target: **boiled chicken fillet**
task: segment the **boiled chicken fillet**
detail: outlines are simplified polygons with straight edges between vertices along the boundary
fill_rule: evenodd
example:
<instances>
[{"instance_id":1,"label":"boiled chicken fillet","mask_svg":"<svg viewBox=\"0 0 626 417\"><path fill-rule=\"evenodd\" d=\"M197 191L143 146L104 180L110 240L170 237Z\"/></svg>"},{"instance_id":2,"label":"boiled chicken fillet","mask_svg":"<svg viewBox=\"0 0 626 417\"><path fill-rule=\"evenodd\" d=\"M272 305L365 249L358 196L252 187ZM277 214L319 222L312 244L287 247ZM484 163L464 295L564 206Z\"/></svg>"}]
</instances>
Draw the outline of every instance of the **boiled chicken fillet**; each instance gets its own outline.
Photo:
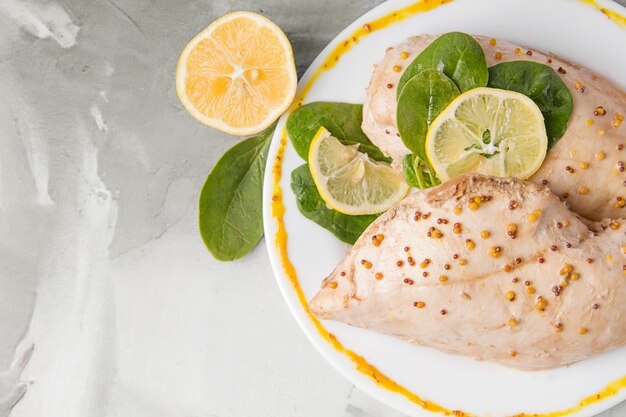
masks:
<instances>
[{"instance_id":1,"label":"boiled chicken fillet","mask_svg":"<svg viewBox=\"0 0 626 417\"><path fill-rule=\"evenodd\" d=\"M535 61L552 67L561 77L570 90L574 100L574 108L566 133L549 152L541 168L530 181L547 184L550 189L566 201L573 210L587 218L598 220L607 217L625 217L626 179L624 164L626 161L626 124L626 93L605 79L584 68L554 56L532 49L523 48L511 43L480 36L474 36L484 50L489 67L501 62L520 60ZM437 36L423 35L409 38L401 44L388 49L383 59L376 67L367 90L363 113L363 131L386 155L393 158L395 167L399 167L403 156L410 152L399 138L396 122L396 105L397 85L403 71ZM402 68L399 72L394 71L394 66Z\"/></svg>"},{"instance_id":2,"label":"boiled chicken fillet","mask_svg":"<svg viewBox=\"0 0 626 417\"><path fill-rule=\"evenodd\" d=\"M352 325L402 337L422 345L522 369L537 370L568 364L626 344L626 275L626 226L617 221L593 223L582 220L545 186L512 179L465 174L437 187L410 195L371 224L344 259L324 281L321 290L310 302L311 310L320 318L337 320Z\"/></svg>"}]
</instances>

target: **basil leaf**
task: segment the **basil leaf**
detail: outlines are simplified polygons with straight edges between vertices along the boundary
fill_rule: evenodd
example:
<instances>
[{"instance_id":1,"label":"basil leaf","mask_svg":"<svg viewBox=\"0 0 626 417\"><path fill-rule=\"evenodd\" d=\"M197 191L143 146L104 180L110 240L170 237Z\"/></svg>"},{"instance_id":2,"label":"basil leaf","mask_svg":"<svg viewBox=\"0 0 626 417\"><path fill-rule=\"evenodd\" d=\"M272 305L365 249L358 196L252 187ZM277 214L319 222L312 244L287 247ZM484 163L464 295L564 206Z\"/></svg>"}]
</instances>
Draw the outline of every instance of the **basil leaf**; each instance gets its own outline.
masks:
<instances>
[{"instance_id":1,"label":"basil leaf","mask_svg":"<svg viewBox=\"0 0 626 417\"><path fill-rule=\"evenodd\" d=\"M291 187L295 195L300 212L306 217L329 231L342 241L349 244L353 245L363 232L379 215L347 215L328 208L327 204L321 197L312 178L308 164L304 164L293 171L291 175Z\"/></svg>"},{"instance_id":2,"label":"basil leaf","mask_svg":"<svg viewBox=\"0 0 626 417\"><path fill-rule=\"evenodd\" d=\"M489 86L519 92L531 98L537 105L543 114L548 138L548 149L554 145L564 134L573 110L573 99L571 93L558 74L550 66L528 61L513 61L497 64L489 69Z\"/></svg>"},{"instance_id":3,"label":"basil leaf","mask_svg":"<svg viewBox=\"0 0 626 417\"><path fill-rule=\"evenodd\" d=\"M264 171L270 143L276 125L275 124L259 135L245 140L235 145L222 156L206 179L199 198L199 226L201 236L207 248L216 259L223 261L231 261L243 257L259 242L263 235L262 214L262 190Z\"/></svg>"},{"instance_id":4,"label":"basil leaf","mask_svg":"<svg viewBox=\"0 0 626 417\"><path fill-rule=\"evenodd\" d=\"M406 154L403 160L403 173L407 184L414 188L425 189L441 184L440 181L434 173L433 169L429 167L427 163L414 154Z\"/></svg>"},{"instance_id":5,"label":"basil leaf","mask_svg":"<svg viewBox=\"0 0 626 417\"><path fill-rule=\"evenodd\" d=\"M451 32L441 36L422 51L406 69L402 75L398 84L397 93L399 97L409 80L425 69L434 69L442 72L455 82L460 91L464 92L473 88L486 86L489 76L484 51L474 38L469 35L459 32Z\"/></svg>"},{"instance_id":6,"label":"basil leaf","mask_svg":"<svg viewBox=\"0 0 626 417\"><path fill-rule=\"evenodd\" d=\"M439 113L460 93L454 82L441 72L430 68L419 73L408 82L398 100L397 111L397 125L402 140L406 147L423 160L426 161L425 145L426 135L430 124Z\"/></svg>"},{"instance_id":7,"label":"basil leaf","mask_svg":"<svg viewBox=\"0 0 626 417\"><path fill-rule=\"evenodd\" d=\"M390 162L361 130L363 106L358 104L327 102L312 102L304 105L292 112L285 123L291 142L299 156L308 161L308 154L311 141L321 126L325 127L332 135L345 145L359 144L359 151L366 153L373 159L380 161Z\"/></svg>"}]
</instances>

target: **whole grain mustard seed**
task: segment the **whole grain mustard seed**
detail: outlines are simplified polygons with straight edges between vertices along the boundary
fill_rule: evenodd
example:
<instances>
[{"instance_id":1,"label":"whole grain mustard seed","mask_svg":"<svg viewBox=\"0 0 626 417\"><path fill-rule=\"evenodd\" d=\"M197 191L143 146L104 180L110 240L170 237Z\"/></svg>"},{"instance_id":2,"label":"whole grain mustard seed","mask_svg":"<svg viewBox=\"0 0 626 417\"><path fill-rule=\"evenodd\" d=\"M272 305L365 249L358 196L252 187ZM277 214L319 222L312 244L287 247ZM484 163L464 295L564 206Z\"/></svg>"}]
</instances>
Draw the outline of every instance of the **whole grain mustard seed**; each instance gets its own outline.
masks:
<instances>
[{"instance_id":1,"label":"whole grain mustard seed","mask_svg":"<svg viewBox=\"0 0 626 417\"><path fill-rule=\"evenodd\" d=\"M594 120L592 119L587 119L586 124L588 126L590 126L594 124Z\"/></svg>"},{"instance_id":2,"label":"whole grain mustard seed","mask_svg":"<svg viewBox=\"0 0 626 417\"><path fill-rule=\"evenodd\" d=\"M380 272L377 272L375 275L375 279L380 280L385 276Z\"/></svg>"},{"instance_id":3,"label":"whole grain mustard seed","mask_svg":"<svg viewBox=\"0 0 626 417\"><path fill-rule=\"evenodd\" d=\"M454 208L454 212L456 215L460 215L462 212L462 208L460 207L456 207Z\"/></svg>"},{"instance_id":4,"label":"whole grain mustard seed","mask_svg":"<svg viewBox=\"0 0 626 417\"><path fill-rule=\"evenodd\" d=\"M526 288L528 289L526 290L528 294L533 295L531 294L535 294L536 291L534 287L530 286Z\"/></svg>"},{"instance_id":5,"label":"whole grain mustard seed","mask_svg":"<svg viewBox=\"0 0 626 417\"><path fill-rule=\"evenodd\" d=\"M606 114L606 110L601 106L599 106L595 109L594 114L596 116L604 116Z\"/></svg>"},{"instance_id":6,"label":"whole grain mustard seed","mask_svg":"<svg viewBox=\"0 0 626 417\"><path fill-rule=\"evenodd\" d=\"M516 318L512 317L507 321L507 324L511 327L513 327L519 324L519 322Z\"/></svg>"},{"instance_id":7,"label":"whole grain mustard seed","mask_svg":"<svg viewBox=\"0 0 626 417\"><path fill-rule=\"evenodd\" d=\"M439 277L439 281L443 283L448 281L448 277L446 275L442 275Z\"/></svg>"},{"instance_id":8,"label":"whole grain mustard seed","mask_svg":"<svg viewBox=\"0 0 626 417\"><path fill-rule=\"evenodd\" d=\"M569 278L571 281L575 281L579 280L580 276L578 273L571 273L569 277Z\"/></svg>"},{"instance_id":9,"label":"whole grain mustard seed","mask_svg":"<svg viewBox=\"0 0 626 417\"><path fill-rule=\"evenodd\" d=\"M495 54L495 58L499 60L502 58L502 53L499 51L498 50Z\"/></svg>"},{"instance_id":10,"label":"whole grain mustard seed","mask_svg":"<svg viewBox=\"0 0 626 417\"><path fill-rule=\"evenodd\" d=\"M515 351L513 350L511 352L510 350L510 355L511 357L515 357L519 354Z\"/></svg>"},{"instance_id":11,"label":"whole grain mustard seed","mask_svg":"<svg viewBox=\"0 0 626 417\"><path fill-rule=\"evenodd\" d=\"M580 82L576 82L575 84L575 88L578 89L579 89L584 85Z\"/></svg>"},{"instance_id":12,"label":"whole grain mustard seed","mask_svg":"<svg viewBox=\"0 0 626 417\"><path fill-rule=\"evenodd\" d=\"M425 303L422 301L415 301L413 305L418 308L420 308L420 309L425 307Z\"/></svg>"},{"instance_id":13,"label":"whole grain mustard seed","mask_svg":"<svg viewBox=\"0 0 626 417\"><path fill-rule=\"evenodd\" d=\"M462 258L459 260L459 264L462 266L463 266L467 265L468 261L466 260L468 259Z\"/></svg>"},{"instance_id":14,"label":"whole grain mustard seed","mask_svg":"<svg viewBox=\"0 0 626 417\"><path fill-rule=\"evenodd\" d=\"M559 273L562 277L571 273L573 269L573 267L571 264L567 263L565 263Z\"/></svg>"},{"instance_id":15,"label":"whole grain mustard seed","mask_svg":"<svg viewBox=\"0 0 626 417\"><path fill-rule=\"evenodd\" d=\"M605 131L604 129L600 129L598 132L598 135L601 136L605 136Z\"/></svg>"},{"instance_id":16,"label":"whole grain mustard seed","mask_svg":"<svg viewBox=\"0 0 626 417\"><path fill-rule=\"evenodd\" d=\"M515 292L511 291L507 291L505 295L505 297L508 301L512 301L511 302L515 300L516 296Z\"/></svg>"},{"instance_id":17,"label":"whole grain mustard seed","mask_svg":"<svg viewBox=\"0 0 626 417\"><path fill-rule=\"evenodd\" d=\"M466 249L471 250L473 250L475 248L475 244L472 240L468 239L467 238L465 245Z\"/></svg>"},{"instance_id":18,"label":"whole grain mustard seed","mask_svg":"<svg viewBox=\"0 0 626 417\"><path fill-rule=\"evenodd\" d=\"M362 261L361 259L361 264L362 264L364 268L369 269L373 268L372 267L372 263L368 261L363 259Z\"/></svg>"},{"instance_id":19,"label":"whole grain mustard seed","mask_svg":"<svg viewBox=\"0 0 626 417\"><path fill-rule=\"evenodd\" d=\"M336 289L338 286L337 282L333 281L329 283L329 287L332 289Z\"/></svg>"},{"instance_id":20,"label":"whole grain mustard seed","mask_svg":"<svg viewBox=\"0 0 626 417\"><path fill-rule=\"evenodd\" d=\"M540 210L536 210L529 214L528 217L528 221L531 222L536 222L541 216L542 215L542 211Z\"/></svg>"},{"instance_id":21,"label":"whole grain mustard seed","mask_svg":"<svg viewBox=\"0 0 626 417\"><path fill-rule=\"evenodd\" d=\"M547 299L546 301L544 297L539 296L536 301L535 308L540 311L544 311L548 304Z\"/></svg>"},{"instance_id":22,"label":"whole grain mustard seed","mask_svg":"<svg viewBox=\"0 0 626 417\"><path fill-rule=\"evenodd\" d=\"M581 335L583 335L587 333L588 331L588 329L584 327L581 327L578 329L578 333Z\"/></svg>"},{"instance_id":23,"label":"whole grain mustard seed","mask_svg":"<svg viewBox=\"0 0 626 417\"><path fill-rule=\"evenodd\" d=\"M403 50L400 54L401 59L403 59L403 60L408 58L409 56L408 52L404 51Z\"/></svg>"},{"instance_id":24,"label":"whole grain mustard seed","mask_svg":"<svg viewBox=\"0 0 626 417\"><path fill-rule=\"evenodd\" d=\"M580 164L580 168L583 170L585 170L589 168L589 164L585 162L583 162Z\"/></svg>"},{"instance_id":25,"label":"whole grain mustard seed","mask_svg":"<svg viewBox=\"0 0 626 417\"><path fill-rule=\"evenodd\" d=\"M604 152L598 152L596 155L596 159L599 160L604 160L606 156Z\"/></svg>"},{"instance_id":26,"label":"whole grain mustard seed","mask_svg":"<svg viewBox=\"0 0 626 417\"><path fill-rule=\"evenodd\" d=\"M481 230L480 236L484 239L486 239L490 237L491 233L489 231L485 230L483 230L482 232Z\"/></svg>"},{"instance_id":27,"label":"whole grain mustard seed","mask_svg":"<svg viewBox=\"0 0 626 417\"><path fill-rule=\"evenodd\" d=\"M392 68L394 72L400 72L402 68L402 67L398 65L394 65Z\"/></svg>"},{"instance_id":28,"label":"whole grain mustard seed","mask_svg":"<svg viewBox=\"0 0 626 417\"><path fill-rule=\"evenodd\" d=\"M491 38L489 42L491 46L495 46L497 42L496 39L492 38Z\"/></svg>"},{"instance_id":29,"label":"whole grain mustard seed","mask_svg":"<svg viewBox=\"0 0 626 417\"><path fill-rule=\"evenodd\" d=\"M588 194L589 190L588 187L582 186L580 188L579 186L578 192L579 194L584 195Z\"/></svg>"}]
</instances>

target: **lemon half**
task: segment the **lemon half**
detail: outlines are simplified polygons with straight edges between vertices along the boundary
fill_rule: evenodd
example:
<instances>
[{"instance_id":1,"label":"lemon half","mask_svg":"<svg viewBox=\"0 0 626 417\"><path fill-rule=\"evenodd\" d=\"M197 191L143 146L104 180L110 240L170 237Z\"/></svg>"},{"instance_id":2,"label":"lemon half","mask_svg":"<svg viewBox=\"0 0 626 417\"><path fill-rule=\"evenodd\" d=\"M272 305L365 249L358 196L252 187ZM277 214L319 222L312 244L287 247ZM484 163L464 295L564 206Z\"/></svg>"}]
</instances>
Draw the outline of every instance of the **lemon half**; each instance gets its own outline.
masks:
<instances>
[{"instance_id":1,"label":"lemon half","mask_svg":"<svg viewBox=\"0 0 626 417\"><path fill-rule=\"evenodd\" d=\"M535 103L525 95L511 91L489 88L476 88L463 93L454 100L438 115L429 128L426 139L426 154L439 179L444 181L463 173L472 172L489 175L527 179L538 170L546 156L548 142L543 115Z\"/></svg>"},{"instance_id":2,"label":"lemon half","mask_svg":"<svg viewBox=\"0 0 626 417\"><path fill-rule=\"evenodd\" d=\"M381 213L390 208L408 193L409 187L404 180L402 173L392 169L389 164L372 160L367 154L359 152L358 145L344 145L322 126L313 139L310 147L308 160L313 179L322 198L331 208L342 213L352 215L360 215Z\"/></svg>"},{"instance_id":3,"label":"lemon half","mask_svg":"<svg viewBox=\"0 0 626 417\"><path fill-rule=\"evenodd\" d=\"M240 136L256 134L268 127L288 108L296 93L297 77L292 49L288 39L281 29L265 17L255 13L238 11L226 15L213 22L186 45L179 58L176 75L176 89L181 102L189 113L197 120L209 126L231 134Z\"/></svg>"}]
</instances>

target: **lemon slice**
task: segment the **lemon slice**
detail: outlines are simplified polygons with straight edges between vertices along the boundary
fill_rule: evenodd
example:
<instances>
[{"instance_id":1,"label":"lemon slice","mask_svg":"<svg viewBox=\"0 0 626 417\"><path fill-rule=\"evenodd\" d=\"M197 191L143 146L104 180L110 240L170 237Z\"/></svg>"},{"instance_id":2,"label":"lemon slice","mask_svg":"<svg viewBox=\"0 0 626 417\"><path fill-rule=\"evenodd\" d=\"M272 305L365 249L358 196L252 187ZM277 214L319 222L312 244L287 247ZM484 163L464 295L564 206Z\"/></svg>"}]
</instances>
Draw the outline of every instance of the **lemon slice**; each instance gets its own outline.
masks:
<instances>
[{"instance_id":1,"label":"lemon slice","mask_svg":"<svg viewBox=\"0 0 626 417\"><path fill-rule=\"evenodd\" d=\"M325 128L321 127L313 139L310 147L308 160L313 179L322 198L331 208L344 214L357 215L374 214L384 212L404 197L409 192L409 187L404 180L402 173L392 169L389 164L372 160L367 154L358 151L358 144L346 146L328 132Z\"/></svg>"},{"instance_id":2,"label":"lemon slice","mask_svg":"<svg viewBox=\"0 0 626 417\"><path fill-rule=\"evenodd\" d=\"M200 122L228 133L241 136L255 134L270 126L288 107L295 96L297 85L297 77L291 45L281 29L265 17L252 12L233 12L216 20L189 42L180 55L176 75L176 88L180 100L189 113Z\"/></svg>"},{"instance_id":3,"label":"lemon slice","mask_svg":"<svg viewBox=\"0 0 626 417\"><path fill-rule=\"evenodd\" d=\"M504 90L488 88L476 88L463 93L454 100L438 115L429 128L426 139L426 154L439 179L444 181L463 173L472 172L503 177L529 178L539 169L546 155L548 142L544 121L541 111L531 99L520 93Z\"/></svg>"}]
</instances>

